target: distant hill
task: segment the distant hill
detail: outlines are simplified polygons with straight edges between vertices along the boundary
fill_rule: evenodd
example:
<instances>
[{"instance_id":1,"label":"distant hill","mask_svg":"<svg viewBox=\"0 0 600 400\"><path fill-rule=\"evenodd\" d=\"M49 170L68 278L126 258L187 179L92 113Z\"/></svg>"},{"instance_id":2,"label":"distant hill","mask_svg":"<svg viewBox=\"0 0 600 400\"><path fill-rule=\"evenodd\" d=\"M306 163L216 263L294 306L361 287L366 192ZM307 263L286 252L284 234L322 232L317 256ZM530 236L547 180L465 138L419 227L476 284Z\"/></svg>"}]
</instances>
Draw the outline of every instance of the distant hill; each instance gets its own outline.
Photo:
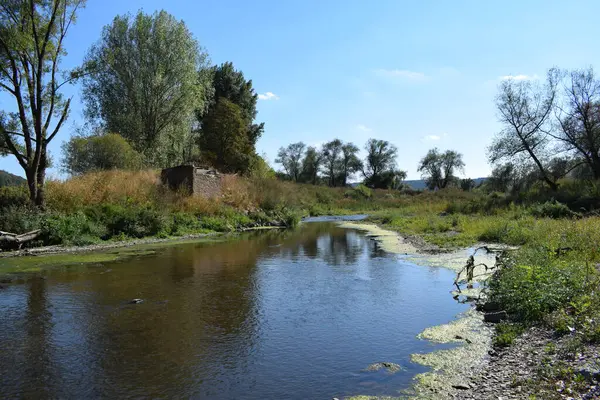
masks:
<instances>
[{"instance_id":1,"label":"distant hill","mask_svg":"<svg viewBox=\"0 0 600 400\"><path fill-rule=\"evenodd\" d=\"M426 184L424 180L405 180L403 182L415 190L423 190L427 188ZM483 177L479 178L472 179L475 181L475 185L478 186L484 182L487 178Z\"/></svg>"},{"instance_id":2,"label":"distant hill","mask_svg":"<svg viewBox=\"0 0 600 400\"><path fill-rule=\"evenodd\" d=\"M0 170L0 187L9 186L16 186L23 185L27 182L26 181L25 179L21 177L2 170Z\"/></svg>"}]
</instances>

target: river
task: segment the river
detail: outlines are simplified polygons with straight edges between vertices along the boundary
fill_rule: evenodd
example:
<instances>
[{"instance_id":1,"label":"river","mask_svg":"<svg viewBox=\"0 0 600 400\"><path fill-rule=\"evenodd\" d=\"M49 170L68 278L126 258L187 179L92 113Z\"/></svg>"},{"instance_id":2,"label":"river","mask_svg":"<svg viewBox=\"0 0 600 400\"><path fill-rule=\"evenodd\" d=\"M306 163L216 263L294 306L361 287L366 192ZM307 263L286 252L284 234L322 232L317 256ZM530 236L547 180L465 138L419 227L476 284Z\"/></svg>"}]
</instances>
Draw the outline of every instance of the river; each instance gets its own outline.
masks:
<instances>
[{"instance_id":1,"label":"river","mask_svg":"<svg viewBox=\"0 0 600 400\"><path fill-rule=\"evenodd\" d=\"M410 354L432 351L443 347L415 338L425 327L446 323L469 306L456 303L449 294L455 273L442 268L417 266L396 255L383 252L377 243L355 230L341 228L332 223L314 222L292 231L257 232L222 241L188 243L155 248L121 260L74 267L52 268L41 275L0 289L0 398L190 398L213 399L328 399L360 394L375 395L397 395L399 390L410 388L413 377L427 368L410 362ZM365 371L370 364L385 361L399 364L403 369L393 374L384 371ZM131 299L143 299L140 304L131 304Z\"/></svg>"}]
</instances>

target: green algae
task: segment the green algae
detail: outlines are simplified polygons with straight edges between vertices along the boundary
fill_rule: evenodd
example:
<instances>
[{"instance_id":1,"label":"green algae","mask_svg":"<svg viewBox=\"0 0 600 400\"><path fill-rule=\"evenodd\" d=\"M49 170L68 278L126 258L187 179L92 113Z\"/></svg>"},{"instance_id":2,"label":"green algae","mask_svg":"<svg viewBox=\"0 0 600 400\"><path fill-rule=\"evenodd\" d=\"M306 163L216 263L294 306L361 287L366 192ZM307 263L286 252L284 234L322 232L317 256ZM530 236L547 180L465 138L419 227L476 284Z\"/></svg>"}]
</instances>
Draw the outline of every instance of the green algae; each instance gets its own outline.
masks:
<instances>
[{"instance_id":1,"label":"green algae","mask_svg":"<svg viewBox=\"0 0 600 400\"><path fill-rule=\"evenodd\" d=\"M382 369L385 369L389 374L393 374L403 369L402 368L401 366L395 363L389 362L379 362L369 365L366 369L366 371L378 371Z\"/></svg>"},{"instance_id":2,"label":"green algae","mask_svg":"<svg viewBox=\"0 0 600 400\"><path fill-rule=\"evenodd\" d=\"M72 267L82 265L98 264L120 260L125 258L147 256L155 254L158 249L181 245L199 243L216 243L226 240L226 236L203 236L201 237L189 238L178 240L165 240L135 244L128 243L121 246L105 249L99 248L95 250L75 249L68 249L61 253L28 255L0 258L0 276L10 277L16 275L23 275L40 273L48 269L60 267ZM107 245L110 246L115 243Z\"/></svg>"},{"instance_id":3,"label":"green algae","mask_svg":"<svg viewBox=\"0 0 600 400\"><path fill-rule=\"evenodd\" d=\"M473 308L450 323L427 328L419 334L418 338L441 344L455 343L457 347L421 354L411 354L411 361L431 368L432 370L416 375L412 388L404 392L411 398L422 399L451 399L456 391L452 386L459 385L464 386L466 378L483 362L492 343L493 330L484 324L483 319ZM419 249L407 242L396 232L383 229L373 224L355 223L342 223L341 227L362 230L379 242L384 251L396 254L404 255L404 259L420 266L446 268L456 272L459 282L467 278L461 274L470 255L474 255L475 263L474 281L481 283L491 276L492 271L488 268L495 266L495 255L482 250L476 251L476 247L458 250L446 253L430 254L419 253ZM453 296L460 295L470 298L478 298L481 294L481 287L453 291ZM390 397L364 396L353 396L349 400L373 400L394 399Z\"/></svg>"}]
</instances>

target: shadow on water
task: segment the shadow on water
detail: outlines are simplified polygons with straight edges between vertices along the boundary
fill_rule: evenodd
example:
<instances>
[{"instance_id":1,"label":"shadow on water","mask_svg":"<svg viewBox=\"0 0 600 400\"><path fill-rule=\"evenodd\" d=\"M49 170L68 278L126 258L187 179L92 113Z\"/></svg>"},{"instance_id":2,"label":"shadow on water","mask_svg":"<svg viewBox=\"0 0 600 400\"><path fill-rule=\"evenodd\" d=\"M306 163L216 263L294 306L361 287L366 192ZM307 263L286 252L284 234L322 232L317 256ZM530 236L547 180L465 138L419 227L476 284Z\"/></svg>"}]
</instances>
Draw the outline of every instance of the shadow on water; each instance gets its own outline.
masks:
<instances>
[{"instance_id":1,"label":"shadow on water","mask_svg":"<svg viewBox=\"0 0 600 400\"><path fill-rule=\"evenodd\" d=\"M411 353L433 350L433 345L414 337L426 327L446 322L466 307L455 303L448 294L454 274L443 269L418 267L381 251L375 242L356 231L342 229L330 223L310 223L295 231L274 231L246 234L232 241L216 243L194 243L160 248L152 255L142 255L124 260L76 268L51 270L44 277L0 290L0 397L73 398L94 397L228 398L243 399L283 398L318 399L355 394L397 394L398 389L409 387L412 377L425 369L409 362ZM404 369L396 374L364 371L368 365L381 361L398 362ZM144 299L142 304L129 304L132 298Z\"/></svg>"}]
</instances>

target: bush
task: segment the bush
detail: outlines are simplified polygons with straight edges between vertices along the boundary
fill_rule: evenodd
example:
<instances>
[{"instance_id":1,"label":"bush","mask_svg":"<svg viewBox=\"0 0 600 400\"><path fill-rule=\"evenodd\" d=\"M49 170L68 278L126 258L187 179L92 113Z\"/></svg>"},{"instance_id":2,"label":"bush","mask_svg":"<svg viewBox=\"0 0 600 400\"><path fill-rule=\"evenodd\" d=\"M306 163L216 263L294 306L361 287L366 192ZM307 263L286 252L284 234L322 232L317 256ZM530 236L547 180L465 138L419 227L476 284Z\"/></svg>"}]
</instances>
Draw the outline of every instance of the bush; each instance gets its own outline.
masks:
<instances>
[{"instance_id":1,"label":"bush","mask_svg":"<svg viewBox=\"0 0 600 400\"><path fill-rule=\"evenodd\" d=\"M532 249L528 248L520 251L517 258L507 267L501 269L488 283L491 290L491 300L501 305L515 320L523 322L540 322L546 316L566 305L589 289L588 268L580 263L561 260L542 248Z\"/></svg>"},{"instance_id":2,"label":"bush","mask_svg":"<svg viewBox=\"0 0 600 400\"><path fill-rule=\"evenodd\" d=\"M511 345L514 341L524 330L524 326L520 324L511 323L507 322L502 322L497 324L495 329L496 333L493 342L494 345L500 347L507 347Z\"/></svg>"},{"instance_id":3,"label":"bush","mask_svg":"<svg viewBox=\"0 0 600 400\"><path fill-rule=\"evenodd\" d=\"M82 212L78 212L70 215L54 214L48 214L44 216L41 226L42 231L41 238L46 245L86 245L96 242L102 237L106 235L106 228L98 223L91 220Z\"/></svg>"},{"instance_id":4,"label":"bush","mask_svg":"<svg viewBox=\"0 0 600 400\"><path fill-rule=\"evenodd\" d=\"M547 202L531 207L530 212L533 216L540 218L544 218L544 217L556 219L563 218L568 218L579 217L580 215L572 211L565 204L559 203L557 200L552 202Z\"/></svg>"},{"instance_id":5,"label":"bush","mask_svg":"<svg viewBox=\"0 0 600 400\"><path fill-rule=\"evenodd\" d=\"M138 238L170 232L171 227L168 218L163 214L154 209L147 207L137 207L133 206L127 207L112 205L101 206L99 210L87 210L89 216L90 212L98 222L104 223L107 229L107 235L102 238L107 239L114 236L124 236Z\"/></svg>"},{"instance_id":6,"label":"bush","mask_svg":"<svg viewBox=\"0 0 600 400\"><path fill-rule=\"evenodd\" d=\"M345 193L345 197L354 198L352 199L359 200L370 199L373 197L373 193L371 189L370 189L364 185L360 184L353 189L348 191Z\"/></svg>"},{"instance_id":7,"label":"bush","mask_svg":"<svg viewBox=\"0 0 600 400\"><path fill-rule=\"evenodd\" d=\"M25 206L29 204L29 193L27 187L23 185L19 186L12 186L0 187L0 210L7 207L18 207Z\"/></svg>"}]
</instances>

